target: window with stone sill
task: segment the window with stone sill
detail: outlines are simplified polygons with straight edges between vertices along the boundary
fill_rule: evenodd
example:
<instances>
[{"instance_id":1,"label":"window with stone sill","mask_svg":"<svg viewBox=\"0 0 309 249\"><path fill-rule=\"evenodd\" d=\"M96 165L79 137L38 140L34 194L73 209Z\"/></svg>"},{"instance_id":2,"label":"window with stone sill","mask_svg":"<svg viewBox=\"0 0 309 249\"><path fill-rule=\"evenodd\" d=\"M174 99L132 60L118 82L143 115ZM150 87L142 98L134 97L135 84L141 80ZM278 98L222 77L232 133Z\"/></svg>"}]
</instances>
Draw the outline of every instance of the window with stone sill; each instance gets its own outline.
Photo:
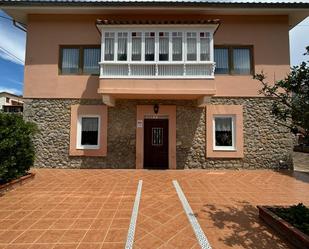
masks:
<instances>
[{"instance_id":1,"label":"window with stone sill","mask_svg":"<svg viewBox=\"0 0 309 249\"><path fill-rule=\"evenodd\" d=\"M214 150L234 150L236 149L235 142L235 116L221 115L217 115L213 117L213 142Z\"/></svg>"},{"instance_id":2,"label":"window with stone sill","mask_svg":"<svg viewBox=\"0 0 309 249\"><path fill-rule=\"evenodd\" d=\"M92 116L82 115L84 116L79 116L77 126L77 149L99 149L100 147L100 140L99 142L100 134L100 128L99 130L100 124L100 116Z\"/></svg>"}]
</instances>

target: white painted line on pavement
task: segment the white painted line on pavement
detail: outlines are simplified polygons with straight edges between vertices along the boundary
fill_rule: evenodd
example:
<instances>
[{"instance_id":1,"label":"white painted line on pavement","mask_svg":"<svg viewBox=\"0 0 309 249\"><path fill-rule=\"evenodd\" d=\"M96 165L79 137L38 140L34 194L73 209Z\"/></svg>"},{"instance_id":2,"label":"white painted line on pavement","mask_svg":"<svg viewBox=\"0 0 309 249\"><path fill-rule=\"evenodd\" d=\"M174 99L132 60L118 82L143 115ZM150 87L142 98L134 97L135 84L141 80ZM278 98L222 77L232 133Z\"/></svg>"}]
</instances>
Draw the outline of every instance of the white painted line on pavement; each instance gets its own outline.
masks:
<instances>
[{"instance_id":1,"label":"white painted line on pavement","mask_svg":"<svg viewBox=\"0 0 309 249\"><path fill-rule=\"evenodd\" d=\"M206 236L200 226L197 219L194 214L182 190L180 186L177 181L178 180L173 180L173 184L175 188L179 198L181 202L186 214L189 221L190 222L195 234L201 248L204 249L211 249L211 246Z\"/></svg>"},{"instance_id":2,"label":"white painted line on pavement","mask_svg":"<svg viewBox=\"0 0 309 249\"><path fill-rule=\"evenodd\" d=\"M139 205L141 196L142 186L143 181L141 180L139 180L139 181L135 198L135 200L132 212L131 219L128 231L126 245L125 244L125 249L132 249L133 247L135 231L138 214Z\"/></svg>"}]
</instances>

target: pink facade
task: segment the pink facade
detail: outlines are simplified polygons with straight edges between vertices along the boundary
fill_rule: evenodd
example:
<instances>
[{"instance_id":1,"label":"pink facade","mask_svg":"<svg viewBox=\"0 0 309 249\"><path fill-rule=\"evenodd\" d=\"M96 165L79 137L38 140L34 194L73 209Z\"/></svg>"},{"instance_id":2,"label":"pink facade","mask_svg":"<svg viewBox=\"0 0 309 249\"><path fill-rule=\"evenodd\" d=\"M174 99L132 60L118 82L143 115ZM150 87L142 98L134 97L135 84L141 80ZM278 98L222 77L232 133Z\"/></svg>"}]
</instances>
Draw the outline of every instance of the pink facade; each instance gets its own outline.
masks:
<instances>
[{"instance_id":1,"label":"pink facade","mask_svg":"<svg viewBox=\"0 0 309 249\"><path fill-rule=\"evenodd\" d=\"M154 92L156 98L191 98L195 99L204 95L227 96L236 97L245 96L249 97L258 96L259 83L252 79L252 75L240 76L216 75L215 80L174 80L116 79L100 79L94 76L80 75L59 75L59 45L100 44L101 37L95 25L95 19L120 18L120 16L96 15L30 15L28 23L27 54L25 72L25 82L24 97L29 98L100 98L100 94L104 93L123 98L142 98ZM254 49L254 72L264 72L270 76L270 80L277 80L285 77L289 70L289 61L288 16L278 16L199 16L183 16L189 20L202 18L213 19L220 19L221 23L214 37L215 45L235 44L240 45L252 45ZM174 18L170 16L154 15L156 16L140 16L144 19L157 19ZM121 15L121 18L133 19L137 17Z\"/></svg>"}]
</instances>

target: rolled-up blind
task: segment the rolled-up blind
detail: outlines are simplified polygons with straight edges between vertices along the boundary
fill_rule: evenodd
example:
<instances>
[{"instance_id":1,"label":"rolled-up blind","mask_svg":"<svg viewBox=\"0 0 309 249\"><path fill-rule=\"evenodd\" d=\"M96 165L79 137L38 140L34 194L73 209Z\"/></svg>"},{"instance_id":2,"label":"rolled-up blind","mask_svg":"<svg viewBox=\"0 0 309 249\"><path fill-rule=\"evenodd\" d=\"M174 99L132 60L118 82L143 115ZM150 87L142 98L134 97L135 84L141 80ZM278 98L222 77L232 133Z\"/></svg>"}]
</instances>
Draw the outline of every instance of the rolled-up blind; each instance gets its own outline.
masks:
<instances>
[{"instance_id":1,"label":"rolled-up blind","mask_svg":"<svg viewBox=\"0 0 309 249\"><path fill-rule=\"evenodd\" d=\"M215 130L218 131L231 131L232 129L232 118L226 117L228 118L221 117L220 118L216 118L215 121Z\"/></svg>"},{"instance_id":2,"label":"rolled-up blind","mask_svg":"<svg viewBox=\"0 0 309 249\"><path fill-rule=\"evenodd\" d=\"M98 118L89 117L88 119L88 117L84 117L83 119L82 117L82 131L98 131Z\"/></svg>"},{"instance_id":3,"label":"rolled-up blind","mask_svg":"<svg viewBox=\"0 0 309 249\"><path fill-rule=\"evenodd\" d=\"M98 133L99 129L98 124L99 126L99 122L98 118L94 117L84 117L82 118L81 145L98 145Z\"/></svg>"},{"instance_id":4,"label":"rolled-up blind","mask_svg":"<svg viewBox=\"0 0 309 249\"><path fill-rule=\"evenodd\" d=\"M218 146L232 146L233 144L233 139L232 122L232 118L230 117L216 117L215 120L215 145Z\"/></svg>"}]
</instances>

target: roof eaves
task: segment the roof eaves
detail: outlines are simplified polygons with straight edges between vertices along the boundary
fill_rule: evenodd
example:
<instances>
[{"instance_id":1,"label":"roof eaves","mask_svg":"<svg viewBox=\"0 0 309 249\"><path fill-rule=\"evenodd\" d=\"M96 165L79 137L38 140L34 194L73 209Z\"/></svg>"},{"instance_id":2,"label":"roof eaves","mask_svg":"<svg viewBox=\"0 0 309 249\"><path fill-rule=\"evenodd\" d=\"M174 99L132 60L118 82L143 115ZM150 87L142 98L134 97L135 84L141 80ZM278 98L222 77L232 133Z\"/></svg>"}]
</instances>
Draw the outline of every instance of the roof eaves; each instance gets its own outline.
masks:
<instances>
[{"instance_id":1,"label":"roof eaves","mask_svg":"<svg viewBox=\"0 0 309 249\"><path fill-rule=\"evenodd\" d=\"M240 1L238 2L230 2L208 1L190 1L186 1L182 0L170 2L164 1L133 1L94 1L72 0L28 0L30 1L22 0L0 0L0 6L28 7L30 6L41 7L82 7L101 7L105 6L107 7L120 6L125 7L140 6L155 7L159 6L176 7L202 7L233 8L241 7L252 8L273 8L271 7L280 8L309 8L309 2L247 2Z\"/></svg>"},{"instance_id":2,"label":"roof eaves","mask_svg":"<svg viewBox=\"0 0 309 249\"><path fill-rule=\"evenodd\" d=\"M180 25L189 24L189 25L193 24L197 25L210 24L220 24L220 20L218 19L212 19L192 20L124 20L104 19L106 20L97 19L96 21L96 25L153 25L163 24L166 25L175 25L179 24Z\"/></svg>"}]
</instances>

